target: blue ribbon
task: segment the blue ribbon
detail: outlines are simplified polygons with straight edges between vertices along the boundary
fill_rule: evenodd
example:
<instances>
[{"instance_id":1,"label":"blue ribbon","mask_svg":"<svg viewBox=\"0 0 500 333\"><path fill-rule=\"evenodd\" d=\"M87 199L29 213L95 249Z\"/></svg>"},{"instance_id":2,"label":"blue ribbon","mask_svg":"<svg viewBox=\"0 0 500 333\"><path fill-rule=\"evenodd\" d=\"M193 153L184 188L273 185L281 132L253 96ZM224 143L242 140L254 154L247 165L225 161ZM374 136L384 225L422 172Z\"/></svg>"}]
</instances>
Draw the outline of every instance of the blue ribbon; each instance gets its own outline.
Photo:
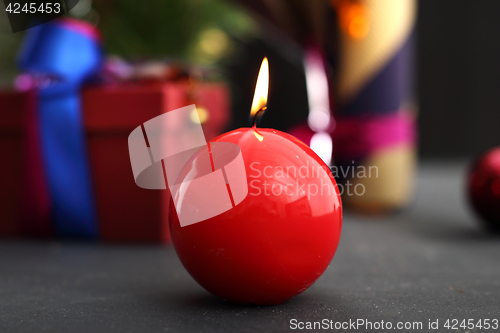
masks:
<instances>
[{"instance_id":1,"label":"blue ribbon","mask_svg":"<svg viewBox=\"0 0 500 333\"><path fill-rule=\"evenodd\" d=\"M59 236L95 238L99 235L86 145L82 120L80 90L84 81L99 70L102 62L102 52L99 41L92 35L81 29L82 23L64 19L53 21L31 29L27 33L19 57L19 62L21 69L43 79L38 87L39 102L38 107L42 152L52 204L55 228Z\"/></svg>"}]
</instances>

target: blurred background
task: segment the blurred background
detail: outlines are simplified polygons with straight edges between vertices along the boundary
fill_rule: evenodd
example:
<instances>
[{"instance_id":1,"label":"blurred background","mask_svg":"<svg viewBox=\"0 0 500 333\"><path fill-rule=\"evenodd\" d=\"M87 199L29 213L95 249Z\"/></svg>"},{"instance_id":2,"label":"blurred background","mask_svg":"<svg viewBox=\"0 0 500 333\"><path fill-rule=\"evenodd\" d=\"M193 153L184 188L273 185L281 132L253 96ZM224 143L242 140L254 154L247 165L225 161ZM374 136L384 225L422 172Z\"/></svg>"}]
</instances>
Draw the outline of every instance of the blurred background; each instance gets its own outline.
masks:
<instances>
[{"instance_id":1,"label":"blurred background","mask_svg":"<svg viewBox=\"0 0 500 333\"><path fill-rule=\"evenodd\" d=\"M465 170L479 154L500 144L500 63L499 2L480 0L474 2L397 0L190 0L146 1L139 5L133 0L80 0L63 19L13 34L5 10L0 10L0 112L0 145L10 161L3 166L10 169L1 176L3 201L0 210L5 216L5 235L21 232L17 221L38 221L36 234L51 234L53 225L68 225L82 218L72 204L89 214L80 229L69 226L70 236L96 237L108 230L110 239L169 241L167 210L162 208L169 196L139 189L131 176L131 170L120 167L129 164L127 136L136 126L164 112L196 103L207 141L228 130L250 126L249 115L259 68L264 57L269 59L270 71L269 101L258 125L288 132L306 143L331 167L377 167L377 176L335 175L340 187L360 184L364 190L362 195L342 195L343 207L374 216L402 210L413 205L420 161L458 162L464 170L461 178L480 189L479 203L488 205L497 217L500 191L500 157L489 160L477 177L469 177ZM51 105L50 86L71 91L64 97L72 102L65 115L82 114L81 120L72 117L73 130L67 130L70 118L60 123L61 105ZM103 58L94 36L95 27L102 34ZM142 227L143 218L151 222L151 229ZM30 93L40 93L40 100L31 100ZM73 60L83 62L59 70ZM120 222L129 228L120 236ZM43 163L46 171L31 167ZM73 146L64 147L58 142L71 142ZM467 196L466 186L461 184L463 197ZM70 194L76 194L73 203L68 202ZM136 230L143 230L144 236L137 236Z\"/></svg>"},{"instance_id":2,"label":"blurred background","mask_svg":"<svg viewBox=\"0 0 500 333\"><path fill-rule=\"evenodd\" d=\"M0 180L0 281L5 318L12 326L68 332L72 323L86 331L99 327L144 331L144 327L158 327L158 331L186 327L203 332L214 323L231 332L268 326L270 320L279 332L290 318L402 319L446 320L449 313L461 320L473 314L484 320L499 312L498 238L484 231L500 232L500 1L339 0L81 0L64 18L13 34L2 2L0 6L0 150L2 157ZM350 183L363 186L363 195L342 195L343 222L341 243L331 268L309 292L271 315L269 307L243 311L198 297L199 289L182 268L171 247L125 247L123 243L171 243L169 224L170 191L140 189L132 173L127 137L143 123L166 112L196 103L198 116L207 140L231 129L250 126L249 115L259 68L264 57L269 58L270 82L268 104L258 126L283 130L305 141L332 168L377 167L376 176L336 176L339 190ZM47 238L75 238L123 244L116 247L88 242L60 242L2 241L17 236ZM103 56L94 27L102 33ZM192 320L203 313L203 320Z\"/></svg>"},{"instance_id":3,"label":"blurred background","mask_svg":"<svg viewBox=\"0 0 500 333\"><path fill-rule=\"evenodd\" d=\"M302 63L303 49L297 40L262 18L262 12L249 10L244 2L216 0L196 0L144 1L140 7L135 0L94 1L83 0L71 14L97 24L104 36L104 45L108 55L115 55L128 60L161 59L176 59L203 66L215 68L218 76L230 84L233 117L227 128L246 127L257 71L263 56L270 57L271 83L269 109L260 126L286 130L306 120L308 110L305 77ZM469 158L500 142L500 95L498 91L500 84L500 33L499 24L500 2L484 0L458 3L452 0L418 1L417 42L417 88L419 140L418 153L423 158L437 158L460 159ZM12 33L2 3L0 17L0 83L4 86L11 85L17 72L15 57L25 32Z\"/></svg>"}]
</instances>

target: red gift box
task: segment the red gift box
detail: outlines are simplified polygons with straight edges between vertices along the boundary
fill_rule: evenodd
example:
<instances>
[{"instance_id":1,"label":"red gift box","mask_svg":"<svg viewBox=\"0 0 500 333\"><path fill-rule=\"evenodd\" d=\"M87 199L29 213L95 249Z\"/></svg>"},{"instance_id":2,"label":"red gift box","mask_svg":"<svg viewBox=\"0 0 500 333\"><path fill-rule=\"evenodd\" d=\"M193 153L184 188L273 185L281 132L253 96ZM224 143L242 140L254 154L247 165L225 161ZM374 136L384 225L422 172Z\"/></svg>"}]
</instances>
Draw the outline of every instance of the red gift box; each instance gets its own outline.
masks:
<instances>
[{"instance_id":1,"label":"red gift box","mask_svg":"<svg viewBox=\"0 0 500 333\"><path fill-rule=\"evenodd\" d=\"M10 236L17 235L20 231L20 206L22 190L23 151L24 143L23 127L29 106L30 101L27 95L14 92L5 92L0 94L0 104L1 108L0 117L0 151L2 155L2 166L0 176L0 235L5 236Z\"/></svg>"},{"instance_id":2,"label":"red gift box","mask_svg":"<svg viewBox=\"0 0 500 333\"><path fill-rule=\"evenodd\" d=\"M34 92L22 93L12 91L0 93L0 104L2 108L0 114L0 150L2 154L2 172L0 176L1 189L0 194L0 236L14 236L22 233L28 235L46 236L51 234L50 215L50 206L47 187L44 177L42 158L39 145L35 104L36 97Z\"/></svg>"},{"instance_id":3,"label":"red gift box","mask_svg":"<svg viewBox=\"0 0 500 333\"><path fill-rule=\"evenodd\" d=\"M204 130L207 140L220 133L226 124L229 115L228 94L222 85L202 85L197 90L197 101L190 100L190 95L187 87L180 83L152 83L150 84L125 84L114 86L102 86L86 89L83 94L84 121L88 134L88 144L100 229L100 237L105 240L166 241L170 239L168 223L168 214L170 195L169 190L149 190L138 187L134 180L128 150L128 136L132 130L149 120L163 113L194 103L199 107L203 106L209 112L209 119L204 125Z\"/></svg>"},{"instance_id":4,"label":"red gift box","mask_svg":"<svg viewBox=\"0 0 500 333\"><path fill-rule=\"evenodd\" d=\"M149 190L140 188L135 184L128 151L128 136L132 130L149 120L163 113L191 104L205 108L209 116L203 127L207 141L221 133L229 118L229 95L225 86L214 84L199 84L194 94L190 87L181 82L152 82L148 83L125 83L88 87L82 92L83 118L87 136L87 145L90 161L94 195L98 214L99 234L101 239L109 241L153 241L168 242L170 238L168 222L168 214L170 195L169 190ZM7 156L3 166L4 171L1 175L2 189L0 193L0 235L12 235L20 232L20 210L27 208L20 194L23 181L27 175L22 173L23 167L23 130L28 100L26 93L0 93L0 102L5 112L0 112L0 147Z\"/></svg>"}]
</instances>

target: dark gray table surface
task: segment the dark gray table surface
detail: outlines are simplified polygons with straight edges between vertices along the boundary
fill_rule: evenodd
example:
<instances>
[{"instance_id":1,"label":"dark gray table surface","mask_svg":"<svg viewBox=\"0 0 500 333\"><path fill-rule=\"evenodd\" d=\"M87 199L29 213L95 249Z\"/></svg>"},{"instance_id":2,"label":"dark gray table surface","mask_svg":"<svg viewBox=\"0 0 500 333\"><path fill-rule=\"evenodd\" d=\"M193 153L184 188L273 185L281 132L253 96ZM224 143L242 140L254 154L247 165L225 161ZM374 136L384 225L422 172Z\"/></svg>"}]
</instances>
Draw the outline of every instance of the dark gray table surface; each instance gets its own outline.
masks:
<instances>
[{"instance_id":1,"label":"dark gray table surface","mask_svg":"<svg viewBox=\"0 0 500 333\"><path fill-rule=\"evenodd\" d=\"M346 214L341 241L336 255L327 271L310 289L286 303L276 306L238 306L220 300L199 287L183 268L172 247L145 245L118 245L69 242L0 241L0 332L253 332L290 331L290 320L307 321L333 320L338 322L361 319L372 321L409 322L423 322L423 331L428 331L428 321L439 319L440 331L446 331L442 326L447 319L500 319L500 239L487 234L477 227L477 220L467 207L463 192L465 166L461 163L447 164L427 163L420 167L415 201L409 210L388 217L368 218Z\"/></svg>"}]
</instances>

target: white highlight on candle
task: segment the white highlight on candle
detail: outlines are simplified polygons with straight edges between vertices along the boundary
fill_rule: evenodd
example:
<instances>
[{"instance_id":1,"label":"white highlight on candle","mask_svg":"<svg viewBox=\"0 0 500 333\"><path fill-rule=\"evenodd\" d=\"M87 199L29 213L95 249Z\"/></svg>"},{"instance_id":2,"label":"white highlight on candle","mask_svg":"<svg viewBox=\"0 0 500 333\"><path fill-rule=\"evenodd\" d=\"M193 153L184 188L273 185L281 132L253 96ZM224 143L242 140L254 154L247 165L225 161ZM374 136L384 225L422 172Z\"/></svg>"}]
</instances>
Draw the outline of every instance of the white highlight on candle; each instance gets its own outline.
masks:
<instances>
[{"instance_id":1,"label":"white highlight on candle","mask_svg":"<svg viewBox=\"0 0 500 333\"><path fill-rule=\"evenodd\" d=\"M330 125L330 116L329 93L328 82L322 57L318 50L307 50L304 61L309 108L308 124L313 131L318 132L326 131Z\"/></svg>"},{"instance_id":2,"label":"white highlight on candle","mask_svg":"<svg viewBox=\"0 0 500 333\"><path fill-rule=\"evenodd\" d=\"M315 133L311 139L310 147L327 165L331 164L333 143L331 137L328 133L321 132L323 133Z\"/></svg>"},{"instance_id":3,"label":"white highlight on candle","mask_svg":"<svg viewBox=\"0 0 500 333\"><path fill-rule=\"evenodd\" d=\"M328 132L332 131L334 126L334 120L331 115L330 108L328 80L326 74L324 61L321 52L315 48L309 48L306 52L304 62L309 108L308 125L315 133L311 139L310 144L311 149L329 166L332 161L332 153L333 145L331 137Z\"/></svg>"}]
</instances>

